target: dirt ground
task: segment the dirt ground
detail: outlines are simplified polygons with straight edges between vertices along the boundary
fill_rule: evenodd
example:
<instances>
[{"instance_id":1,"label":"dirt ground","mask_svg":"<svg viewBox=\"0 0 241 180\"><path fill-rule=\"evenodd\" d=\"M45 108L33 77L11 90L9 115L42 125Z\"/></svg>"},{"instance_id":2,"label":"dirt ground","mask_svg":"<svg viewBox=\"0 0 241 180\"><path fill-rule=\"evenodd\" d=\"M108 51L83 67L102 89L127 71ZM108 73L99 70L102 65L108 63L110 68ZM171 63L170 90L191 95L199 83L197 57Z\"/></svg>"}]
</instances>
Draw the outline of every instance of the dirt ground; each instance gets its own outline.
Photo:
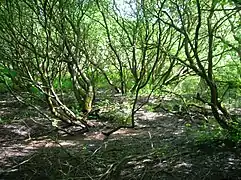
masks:
<instances>
[{"instance_id":1,"label":"dirt ground","mask_svg":"<svg viewBox=\"0 0 241 180\"><path fill-rule=\"evenodd\" d=\"M3 122L11 121L11 123L5 123L0 125L0 180L41 179L114 179L141 179L145 180L154 179L166 179L170 180L181 179L211 180L215 179L219 180L230 179L241 179L241 146L225 139L215 138L206 139L208 136L207 129L211 134L214 129L211 125L206 125L202 131L203 124L199 121L188 121L184 118L163 111L155 112L139 111L136 116L136 128L132 129L121 129L112 134L107 138L100 132L107 128L104 122L98 122L96 119L91 122L97 126L84 134L77 134L74 136L68 136L60 135L51 128L50 123L34 110L17 102L14 98L7 94L0 96L0 120Z\"/></svg>"}]
</instances>

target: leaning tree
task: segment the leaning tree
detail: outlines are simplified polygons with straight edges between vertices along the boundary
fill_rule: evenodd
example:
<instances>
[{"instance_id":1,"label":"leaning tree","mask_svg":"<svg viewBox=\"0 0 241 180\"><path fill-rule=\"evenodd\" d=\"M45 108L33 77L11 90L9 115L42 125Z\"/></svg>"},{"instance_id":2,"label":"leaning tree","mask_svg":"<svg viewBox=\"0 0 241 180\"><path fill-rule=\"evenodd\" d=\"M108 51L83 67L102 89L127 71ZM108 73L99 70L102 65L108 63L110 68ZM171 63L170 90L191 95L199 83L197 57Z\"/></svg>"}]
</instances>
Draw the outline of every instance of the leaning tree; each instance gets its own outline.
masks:
<instances>
[{"instance_id":1,"label":"leaning tree","mask_svg":"<svg viewBox=\"0 0 241 180\"><path fill-rule=\"evenodd\" d=\"M175 0L166 2L165 6L161 12L161 16L157 18L167 26L173 29L182 36L184 45L180 54L176 55L167 50L166 53L167 53L192 71L203 80L208 89L210 99L202 97L201 92L197 92L196 98L202 102L209 105L215 118L222 128L237 132L240 122L236 119L232 118L230 114L222 103L219 87L217 85L217 76L218 71L216 70L218 66L222 66L225 61L226 55L232 53L230 48L225 48L225 40L221 38L223 33L229 31L229 26L233 19L238 13L239 9L231 4L224 1L218 1L214 0L210 1L198 1L200 0L193 1ZM233 27L231 25L231 32Z\"/></svg>"},{"instance_id":2,"label":"leaning tree","mask_svg":"<svg viewBox=\"0 0 241 180\"><path fill-rule=\"evenodd\" d=\"M17 87L23 91L29 92L27 97L20 93L14 95L24 103L31 95L33 99L38 99L43 100L47 103L50 110L55 117L64 122L70 124L78 124L87 128L88 125L85 119L86 115L91 111L94 98L94 89L93 85L95 70L87 60L92 58L91 47L92 43L90 37L91 32L89 31L91 23L86 16L87 13L94 13L93 8L90 12L91 5L91 1L86 2L68 1L49 1L45 0L25 1L10 0L6 1L1 4L0 15L1 20L0 23L1 30L0 40L3 45L1 48L1 69L5 71L1 75L1 79L13 94ZM78 116L65 104L62 94L62 82L66 79L71 79L72 83L72 89L69 93L74 92L74 95L83 113ZM13 87L10 83L14 84Z\"/></svg>"}]
</instances>

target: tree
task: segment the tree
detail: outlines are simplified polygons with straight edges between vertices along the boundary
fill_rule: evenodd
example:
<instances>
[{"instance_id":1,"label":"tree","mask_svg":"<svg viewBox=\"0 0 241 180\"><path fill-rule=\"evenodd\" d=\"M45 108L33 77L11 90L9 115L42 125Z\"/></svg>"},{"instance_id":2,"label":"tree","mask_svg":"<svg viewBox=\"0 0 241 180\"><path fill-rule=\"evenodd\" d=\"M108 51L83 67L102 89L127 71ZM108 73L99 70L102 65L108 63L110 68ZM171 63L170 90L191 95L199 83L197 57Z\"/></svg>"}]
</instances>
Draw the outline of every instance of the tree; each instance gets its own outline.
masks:
<instances>
[{"instance_id":1,"label":"tree","mask_svg":"<svg viewBox=\"0 0 241 180\"><path fill-rule=\"evenodd\" d=\"M182 46L182 40L179 35L176 35L172 29L166 26L160 21L159 17L165 1L161 4L150 1L137 1L126 3L129 8L128 15L123 13L118 7L116 1L107 5L96 1L98 7L103 19L103 27L105 28L110 50L113 52L113 63L119 74L122 95L129 91L134 95L131 115L132 123L132 127L134 127L134 115L148 100L154 90L164 85L166 85L184 73L185 68L178 66L176 59L166 53L166 51L171 51L178 54ZM147 86L151 87L147 100L144 104L137 106L140 91ZM155 6L159 6L159 10L156 10ZM176 67L176 71L172 71L174 67ZM132 8L133 5L136 8ZM149 12L154 12L154 14Z\"/></svg>"},{"instance_id":2,"label":"tree","mask_svg":"<svg viewBox=\"0 0 241 180\"><path fill-rule=\"evenodd\" d=\"M82 124L86 129L88 125L84 119L86 115L80 118L66 106L59 96L58 91L61 86L57 88L54 84L58 81L60 82L65 78L72 78L72 85L75 96L84 113L88 114L91 110L94 97L94 89L91 77L94 71L86 63L90 57L88 53L88 31L86 30L89 24L83 21L86 12L90 6L91 2L61 1L48 1L44 0L28 1L22 2L13 0L7 1L1 6L1 41L5 44L1 51L3 59L2 66L10 72L15 72L15 74L6 74L11 77L12 82L23 87L30 92L33 88L41 94L40 99L44 96L52 113L56 117L62 121L69 124Z\"/></svg>"},{"instance_id":3,"label":"tree","mask_svg":"<svg viewBox=\"0 0 241 180\"><path fill-rule=\"evenodd\" d=\"M232 119L226 108L222 105L219 94L214 72L214 67L218 65L221 62L223 54L228 52L221 48L219 40L214 37L218 34L222 28L228 21L235 14L237 10L232 10L227 13L220 13L221 4L216 1L207 2L198 0L194 1L180 1L176 0L165 4L165 10L162 11L162 17L158 19L168 26L172 28L183 37L184 41L183 54L179 55L180 56L173 55L177 60L190 69L203 79L209 88L210 96L210 101L202 98L198 92L197 95L197 99L209 105L215 118L222 127L231 131L235 131L238 129L232 124L237 120ZM221 110L222 115L218 114Z\"/></svg>"},{"instance_id":4,"label":"tree","mask_svg":"<svg viewBox=\"0 0 241 180\"><path fill-rule=\"evenodd\" d=\"M227 1L205 1L195 0L191 1L177 0L167 1L139 0L125 2L126 12L119 6L117 1L72 1L51 1L44 0L24 1L10 0L1 4L0 17L0 40L3 45L0 49L0 57L1 81L13 92L20 89L29 93L16 92L26 101L31 102L31 98L40 100L44 99L53 115L59 119L69 124L80 124L87 128L86 118L92 109L96 92L103 81L107 82L106 88L122 94L123 96L131 94L133 100L130 114L131 118L131 126L135 127L135 113L147 103L153 92L161 91L163 87L170 87L175 85L186 77L194 76L200 79L200 84L207 89L208 96L204 96L201 92L197 92L196 99L210 106L214 117L223 128L232 131L236 129L235 125L236 121L225 108L222 100L228 88L234 85L239 88L239 81L222 79L226 63L234 65L240 73L240 8L238 3L231 3ZM82 113L74 112L65 102L65 94L73 94ZM63 87L64 80L71 81L71 87L66 91ZM141 94L145 94L146 99L145 103L137 103ZM232 63L228 62L228 57L235 59Z\"/></svg>"}]
</instances>

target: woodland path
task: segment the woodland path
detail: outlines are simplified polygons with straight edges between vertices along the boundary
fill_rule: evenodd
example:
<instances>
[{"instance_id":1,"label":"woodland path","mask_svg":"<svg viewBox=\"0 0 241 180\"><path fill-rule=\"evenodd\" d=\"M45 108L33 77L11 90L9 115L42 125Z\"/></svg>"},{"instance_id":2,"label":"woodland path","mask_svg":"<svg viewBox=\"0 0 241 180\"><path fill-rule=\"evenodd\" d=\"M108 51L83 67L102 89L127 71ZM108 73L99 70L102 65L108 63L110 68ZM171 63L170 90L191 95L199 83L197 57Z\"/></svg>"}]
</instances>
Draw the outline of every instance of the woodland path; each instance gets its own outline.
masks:
<instances>
[{"instance_id":1,"label":"woodland path","mask_svg":"<svg viewBox=\"0 0 241 180\"><path fill-rule=\"evenodd\" d=\"M51 130L50 126L46 120L42 118L40 114L30 108L20 104L9 95L1 95L0 100L0 121L6 121L11 120L12 124L0 124L0 179L61 179L155 179L224 179L241 179L241 146L229 142L224 139L223 140L217 139L200 141L203 132L200 128L200 122L190 122L181 118L165 112L152 112L140 111L137 115L137 127L133 129L121 129L112 134L107 139L101 132L103 129L103 123L95 122L96 128L85 134L81 134L74 136L57 136L56 133L49 133ZM191 128L187 128L186 123L191 124ZM211 125L208 129L212 131ZM117 167L114 171L112 167Z\"/></svg>"}]
</instances>

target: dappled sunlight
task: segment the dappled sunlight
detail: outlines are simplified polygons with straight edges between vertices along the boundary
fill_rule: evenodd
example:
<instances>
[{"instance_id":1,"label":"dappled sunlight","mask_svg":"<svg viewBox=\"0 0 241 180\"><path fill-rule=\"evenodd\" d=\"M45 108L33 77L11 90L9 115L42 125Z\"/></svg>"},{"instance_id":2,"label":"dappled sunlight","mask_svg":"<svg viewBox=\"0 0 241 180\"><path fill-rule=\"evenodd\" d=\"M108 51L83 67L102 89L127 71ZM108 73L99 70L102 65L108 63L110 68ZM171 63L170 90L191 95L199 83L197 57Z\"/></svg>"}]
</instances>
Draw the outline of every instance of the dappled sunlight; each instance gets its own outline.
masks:
<instances>
[{"instance_id":1,"label":"dappled sunlight","mask_svg":"<svg viewBox=\"0 0 241 180\"><path fill-rule=\"evenodd\" d=\"M67 147L76 145L75 143L66 141L58 142L51 139L34 140L30 140L19 141L18 143L11 144L11 142L6 142L1 144L0 151L0 162L6 162L6 159L13 157L26 156L31 154L35 152L39 149L45 148L56 147Z\"/></svg>"},{"instance_id":2,"label":"dappled sunlight","mask_svg":"<svg viewBox=\"0 0 241 180\"><path fill-rule=\"evenodd\" d=\"M13 114L13 109L10 110L10 109L6 107L7 108L0 108L0 116L3 117L8 116Z\"/></svg>"},{"instance_id":3,"label":"dappled sunlight","mask_svg":"<svg viewBox=\"0 0 241 180\"><path fill-rule=\"evenodd\" d=\"M152 112L138 111L136 114L136 115L139 120L150 121L156 120L158 118L162 118L167 116L166 114L160 113Z\"/></svg>"},{"instance_id":4,"label":"dappled sunlight","mask_svg":"<svg viewBox=\"0 0 241 180\"><path fill-rule=\"evenodd\" d=\"M179 129L173 132L174 135L179 135L185 132L185 130L183 129Z\"/></svg>"},{"instance_id":5,"label":"dappled sunlight","mask_svg":"<svg viewBox=\"0 0 241 180\"><path fill-rule=\"evenodd\" d=\"M19 102L16 99L13 99L13 97L11 97L10 95L8 95L9 96L9 99L8 100L0 100L0 104L2 104L3 106L7 106L7 105L9 106L9 105L14 105L14 103L17 103L18 104ZM9 101L10 99L11 101ZM12 99L11 98L12 98Z\"/></svg>"},{"instance_id":6,"label":"dappled sunlight","mask_svg":"<svg viewBox=\"0 0 241 180\"><path fill-rule=\"evenodd\" d=\"M43 118L37 117L37 114L30 119L23 117L18 121L0 126L1 143L0 150L0 162L6 170L24 173L25 168L30 167L40 173L46 173L46 169L41 166L49 167L58 166L60 169L65 166L73 171L77 170L82 173L82 171L92 172L103 173L109 169L114 171L115 167L126 158L120 166L121 170L120 174L121 176L130 178L134 176L138 179L157 176L163 179L175 179L175 177L189 177L194 180L199 174L209 173L207 168L200 169L200 166L205 167L211 167L218 171L218 168L222 168L224 172L236 171L241 163L239 158L225 146L221 145L214 145L202 144L194 146L194 142L188 135L186 124L189 123L192 128L198 128L196 122L189 122L183 117L178 117L170 113L160 112L149 112L145 110L140 110L136 115L136 124L135 128L120 128L107 137L102 132L108 131L118 126L112 126L108 121L88 120L92 126L89 132L82 133L78 128L72 127L74 135L62 132L61 133L53 132L53 135L46 132L52 132L51 128L43 128L49 126L41 126L40 124L46 125L48 122ZM49 169L47 177L54 171ZM213 125L210 125L210 129L214 129ZM62 175L62 171L55 170ZM217 174L209 174L213 177ZM38 124L34 122L42 122Z\"/></svg>"},{"instance_id":7,"label":"dappled sunlight","mask_svg":"<svg viewBox=\"0 0 241 180\"><path fill-rule=\"evenodd\" d=\"M143 131L139 129L140 130L136 129L127 128L125 129L120 129L112 134L112 135L110 136L115 138L128 136L128 137L140 135L144 133Z\"/></svg>"},{"instance_id":8,"label":"dappled sunlight","mask_svg":"<svg viewBox=\"0 0 241 180\"><path fill-rule=\"evenodd\" d=\"M24 126L20 125L3 125L3 128L6 129L7 129L11 132L20 136L27 137L30 132L30 129Z\"/></svg>"},{"instance_id":9,"label":"dappled sunlight","mask_svg":"<svg viewBox=\"0 0 241 180\"><path fill-rule=\"evenodd\" d=\"M89 133L85 135L87 136L83 139L86 140L100 140L101 141L105 139L105 135L104 135L100 132L92 132L94 133Z\"/></svg>"},{"instance_id":10,"label":"dappled sunlight","mask_svg":"<svg viewBox=\"0 0 241 180\"><path fill-rule=\"evenodd\" d=\"M193 165L191 164L183 162L181 162L179 163L173 167L175 168L179 168L184 167L189 168Z\"/></svg>"}]
</instances>

